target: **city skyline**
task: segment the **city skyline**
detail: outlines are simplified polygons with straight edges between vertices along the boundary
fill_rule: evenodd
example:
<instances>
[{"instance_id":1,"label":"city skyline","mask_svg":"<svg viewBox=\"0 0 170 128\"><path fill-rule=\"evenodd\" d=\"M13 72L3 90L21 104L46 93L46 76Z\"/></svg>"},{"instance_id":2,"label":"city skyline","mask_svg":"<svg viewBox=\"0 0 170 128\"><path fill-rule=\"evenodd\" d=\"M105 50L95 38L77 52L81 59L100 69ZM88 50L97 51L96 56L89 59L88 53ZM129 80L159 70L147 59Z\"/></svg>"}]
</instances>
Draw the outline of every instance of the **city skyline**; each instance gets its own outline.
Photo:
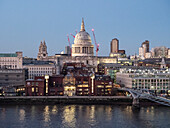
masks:
<instances>
[{"instance_id":1,"label":"city skyline","mask_svg":"<svg viewBox=\"0 0 170 128\"><path fill-rule=\"evenodd\" d=\"M81 24L81 18L84 17L85 21L85 26L86 30L90 35L92 39L92 43L94 44L94 40L92 34L91 29L94 28L97 40L100 45L99 55L109 55L110 49L110 42L113 38L117 38L119 41L120 49L125 49L127 54L127 55L138 54L138 49L145 40L149 40L151 45L150 49L154 47L160 46L164 46L169 47L169 43L170 41L168 33L170 33L170 22L169 13L170 9L167 7L170 3L168 0L162 2L153 0L149 1L135 2L131 0L122 2L114 1L106 1L108 2L100 1L49 1L51 2L43 1L21 1L18 0L14 1L0 1L0 12L1 20L0 29L1 27L0 35L1 53L8 52L23 51L24 56L32 57L36 57L38 53L38 48L41 40L45 39L49 55L53 55L65 50L65 46L69 45L67 39L67 34L73 33L75 35L77 30L79 33ZM73 39L70 35L71 42L73 45Z\"/></svg>"}]
</instances>

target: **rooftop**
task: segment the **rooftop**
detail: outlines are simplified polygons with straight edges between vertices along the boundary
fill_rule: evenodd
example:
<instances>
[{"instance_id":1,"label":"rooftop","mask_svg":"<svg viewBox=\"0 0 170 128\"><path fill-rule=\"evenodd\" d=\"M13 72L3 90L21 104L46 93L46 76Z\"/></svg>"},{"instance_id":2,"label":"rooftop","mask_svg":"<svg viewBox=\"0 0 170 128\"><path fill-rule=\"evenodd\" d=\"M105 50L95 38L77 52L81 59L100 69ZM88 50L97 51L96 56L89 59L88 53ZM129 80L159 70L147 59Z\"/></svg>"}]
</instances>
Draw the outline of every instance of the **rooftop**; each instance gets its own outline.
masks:
<instances>
[{"instance_id":1,"label":"rooftop","mask_svg":"<svg viewBox=\"0 0 170 128\"><path fill-rule=\"evenodd\" d=\"M143 77L147 78L145 77L150 78L161 78L159 77L164 78L170 78L170 69L163 70L151 69L121 69L119 73L124 73L122 74L126 73L124 74L129 74L130 77L134 77L137 78L135 77L145 78Z\"/></svg>"},{"instance_id":2,"label":"rooftop","mask_svg":"<svg viewBox=\"0 0 170 128\"><path fill-rule=\"evenodd\" d=\"M46 61L32 60L23 60L23 65L54 65L54 62L52 61Z\"/></svg>"},{"instance_id":3,"label":"rooftop","mask_svg":"<svg viewBox=\"0 0 170 128\"><path fill-rule=\"evenodd\" d=\"M0 53L0 57L17 57L17 54L15 53Z\"/></svg>"}]
</instances>

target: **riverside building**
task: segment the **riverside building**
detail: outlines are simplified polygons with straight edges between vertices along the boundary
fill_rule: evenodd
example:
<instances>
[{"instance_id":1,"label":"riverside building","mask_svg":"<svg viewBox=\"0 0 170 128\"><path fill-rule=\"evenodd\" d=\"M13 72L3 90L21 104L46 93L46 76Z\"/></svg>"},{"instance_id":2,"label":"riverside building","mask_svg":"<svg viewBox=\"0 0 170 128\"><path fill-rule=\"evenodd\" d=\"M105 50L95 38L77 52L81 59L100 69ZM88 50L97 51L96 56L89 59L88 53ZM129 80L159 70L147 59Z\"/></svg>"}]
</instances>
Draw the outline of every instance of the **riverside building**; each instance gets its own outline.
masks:
<instances>
[{"instance_id":1,"label":"riverside building","mask_svg":"<svg viewBox=\"0 0 170 128\"><path fill-rule=\"evenodd\" d=\"M125 86L125 87L137 89L146 89L155 91L159 93L164 92L170 93L170 70L167 69L167 70L148 69L120 69L120 72L116 73L116 82Z\"/></svg>"},{"instance_id":2,"label":"riverside building","mask_svg":"<svg viewBox=\"0 0 170 128\"><path fill-rule=\"evenodd\" d=\"M0 87L14 86L18 86L22 85L24 86L25 84L25 80L28 78L27 73L28 73L27 70L23 69L0 69Z\"/></svg>"},{"instance_id":3,"label":"riverside building","mask_svg":"<svg viewBox=\"0 0 170 128\"><path fill-rule=\"evenodd\" d=\"M65 65L62 71L62 75L56 75L50 76L46 75L42 77L36 77L32 80L27 80L26 83L26 95L30 95L28 96L35 95L33 96L38 95L38 96L45 95L58 95L75 96L73 95L82 96L90 96L94 95L107 96L113 95L113 81L109 76L103 75L96 75L91 71L89 71L87 67L84 65L80 63L79 64L75 63L68 63L70 64L65 64Z\"/></svg>"}]
</instances>

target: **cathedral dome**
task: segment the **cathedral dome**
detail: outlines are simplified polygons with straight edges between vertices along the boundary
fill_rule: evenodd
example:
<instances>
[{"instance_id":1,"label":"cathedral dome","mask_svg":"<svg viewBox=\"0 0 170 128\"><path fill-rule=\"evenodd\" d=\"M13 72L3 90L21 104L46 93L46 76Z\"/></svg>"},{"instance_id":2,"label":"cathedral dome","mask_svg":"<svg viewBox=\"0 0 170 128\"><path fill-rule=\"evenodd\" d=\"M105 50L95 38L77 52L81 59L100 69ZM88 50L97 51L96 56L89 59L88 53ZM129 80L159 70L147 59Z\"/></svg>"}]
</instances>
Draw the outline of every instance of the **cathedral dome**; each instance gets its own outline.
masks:
<instances>
[{"instance_id":1,"label":"cathedral dome","mask_svg":"<svg viewBox=\"0 0 170 128\"><path fill-rule=\"evenodd\" d=\"M89 34L85 31L80 31L80 32L76 34L74 41L75 44L81 44L90 43L91 45L92 40L91 42L91 38Z\"/></svg>"},{"instance_id":2,"label":"cathedral dome","mask_svg":"<svg viewBox=\"0 0 170 128\"><path fill-rule=\"evenodd\" d=\"M77 33L74 40L74 44L83 44L81 45L86 44L90 44L91 46L91 41L92 43L90 35L85 31L84 20L82 19L81 29L79 33Z\"/></svg>"},{"instance_id":3,"label":"cathedral dome","mask_svg":"<svg viewBox=\"0 0 170 128\"><path fill-rule=\"evenodd\" d=\"M92 44L91 38L89 34L85 31L84 20L82 19L81 29L79 33L77 33L74 40L74 44L72 44L72 56L93 56L93 50L94 46Z\"/></svg>"}]
</instances>

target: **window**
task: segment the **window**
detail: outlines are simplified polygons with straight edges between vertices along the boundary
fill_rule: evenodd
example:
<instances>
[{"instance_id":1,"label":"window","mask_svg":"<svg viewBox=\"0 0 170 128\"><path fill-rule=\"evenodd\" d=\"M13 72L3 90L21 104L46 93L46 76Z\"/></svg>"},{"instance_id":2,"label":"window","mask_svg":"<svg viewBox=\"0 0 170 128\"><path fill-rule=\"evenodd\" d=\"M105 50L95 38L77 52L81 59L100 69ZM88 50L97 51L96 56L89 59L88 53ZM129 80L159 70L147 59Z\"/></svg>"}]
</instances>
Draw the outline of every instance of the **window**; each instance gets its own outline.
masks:
<instances>
[{"instance_id":1,"label":"window","mask_svg":"<svg viewBox=\"0 0 170 128\"><path fill-rule=\"evenodd\" d=\"M32 86L34 86L34 82L32 82Z\"/></svg>"},{"instance_id":2,"label":"window","mask_svg":"<svg viewBox=\"0 0 170 128\"><path fill-rule=\"evenodd\" d=\"M80 53L80 47L75 47L75 53Z\"/></svg>"},{"instance_id":3,"label":"window","mask_svg":"<svg viewBox=\"0 0 170 128\"><path fill-rule=\"evenodd\" d=\"M32 92L34 92L34 87L32 87Z\"/></svg>"},{"instance_id":4,"label":"window","mask_svg":"<svg viewBox=\"0 0 170 128\"><path fill-rule=\"evenodd\" d=\"M36 92L38 92L38 88L36 88Z\"/></svg>"},{"instance_id":5,"label":"window","mask_svg":"<svg viewBox=\"0 0 170 128\"><path fill-rule=\"evenodd\" d=\"M38 82L36 82L36 86L38 86Z\"/></svg>"}]
</instances>

